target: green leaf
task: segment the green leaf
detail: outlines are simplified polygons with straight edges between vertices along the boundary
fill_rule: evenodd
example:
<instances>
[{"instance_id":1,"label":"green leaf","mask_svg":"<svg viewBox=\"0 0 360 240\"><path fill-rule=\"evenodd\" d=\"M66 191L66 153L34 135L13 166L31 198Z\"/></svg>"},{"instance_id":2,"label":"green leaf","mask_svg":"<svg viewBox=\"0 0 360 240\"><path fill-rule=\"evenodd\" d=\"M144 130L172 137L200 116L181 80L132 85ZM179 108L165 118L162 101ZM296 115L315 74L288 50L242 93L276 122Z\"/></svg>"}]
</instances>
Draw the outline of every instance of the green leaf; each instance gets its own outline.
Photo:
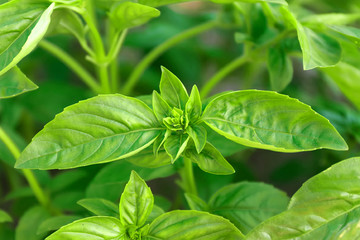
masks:
<instances>
[{"instance_id":1,"label":"green leaf","mask_svg":"<svg viewBox=\"0 0 360 240\"><path fill-rule=\"evenodd\" d=\"M184 109L187 102L189 98L188 94L184 86L178 78L172 73L167 69L165 67L161 67L162 73L160 83L160 92L163 99L173 108L175 107L180 109Z\"/></svg>"},{"instance_id":2,"label":"green leaf","mask_svg":"<svg viewBox=\"0 0 360 240\"><path fill-rule=\"evenodd\" d=\"M333 66L339 62L341 58L341 48L339 43L333 38L321 33L317 33L309 28L305 27L299 22L296 19L292 13L287 9L283 7L281 11L286 21L288 22L296 28L299 40L303 55L303 60L304 70L309 70L318 67L326 67Z\"/></svg>"},{"instance_id":3,"label":"green leaf","mask_svg":"<svg viewBox=\"0 0 360 240\"><path fill-rule=\"evenodd\" d=\"M120 216L121 223L125 226L129 226L133 225L137 227L140 227L144 225L152 210L154 203L154 198L150 189L146 184L144 180L134 171L132 171L129 182L127 184L121 196L119 208Z\"/></svg>"},{"instance_id":4,"label":"green leaf","mask_svg":"<svg viewBox=\"0 0 360 240\"><path fill-rule=\"evenodd\" d=\"M191 92L189 99L186 104L185 109L186 116L187 116L190 122L195 122L200 118L202 111L202 105L201 101L200 94L196 85L194 85Z\"/></svg>"},{"instance_id":5,"label":"green leaf","mask_svg":"<svg viewBox=\"0 0 360 240\"><path fill-rule=\"evenodd\" d=\"M293 68L291 60L283 49L277 48L269 48L268 54L267 65L270 77L271 86L273 91L274 90L280 92L286 88L291 81L293 76Z\"/></svg>"},{"instance_id":6,"label":"green leaf","mask_svg":"<svg viewBox=\"0 0 360 240\"><path fill-rule=\"evenodd\" d=\"M239 240L244 238L241 232L229 221L221 217L209 214L210 213L201 212L190 210L176 210L162 215L156 219L151 223L148 235L143 237L145 240L156 239L161 239L184 240L195 239L218 240L222 239L233 240Z\"/></svg>"},{"instance_id":7,"label":"green leaf","mask_svg":"<svg viewBox=\"0 0 360 240\"><path fill-rule=\"evenodd\" d=\"M139 3L142 4L154 7L157 7L165 5L178 3L194 1L192 0L138 0Z\"/></svg>"},{"instance_id":8,"label":"green leaf","mask_svg":"<svg viewBox=\"0 0 360 240\"><path fill-rule=\"evenodd\" d=\"M39 206L28 209L25 213L20 219L20 220L16 228L15 235L15 240L43 240L46 235L43 234L37 235L37 230L41 223L50 217L49 213L43 208Z\"/></svg>"},{"instance_id":9,"label":"green leaf","mask_svg":"<svg viewBox=\"0 0 360 240\"><path fill-rule=\"evenodd\" d=\"M209 202L209 212L223 217L230 220L238 229L245 234L247 233L256 226L267 219L286 210L289 200L285 193L273 187L273 186L262 183L241 182L223 187L212 196Z\"/></svg>"},{"instance_id":10,"label":"green leaf","mask_svg":"<svg viewBox=\"0 0 360 240\"><path fill-rule=\"evenodd\" d=\"M84 178L86 177L87 173L87 172L82 169L78 169L74 170L71 170L57 174L47 185L52 192L57 192L66 189L67 187L71 188L71 186L76 184Z\"/></svg>"},{"instance_id":11,"label":"green leaf","mask_svg":"<svg viewBox=\"0 0 360 240\"><path fill-rule=\"evenodd\" d=\"M18 67L15 66L7 72L4 75L0 76L0 99L4 98L8 98L16 96L26 92L34 90L38 88L39 87L35 84L25 76Z\"/></svg>"},{"instance_id":12,"label":"green leaf","mask_svg":"<svg viewBox=\"0 0 360 240\"><path fill-rule=\"evenodd\" d=\"M184 134L175 134L170 136L165 140L164 147L166 151L171 158L171 162L174 163L181 155L184 151L188 143L190 138L188 135Z\"/></svg>"},{"instance_id":13,"label":"green leaf","mask_svg":"<svg viewBox=\"0 0 360 240\"><path fill-rule=\"evenodd\" d=\"M98 240L103 240L124 239L126 233L125 230L118 219L111 217L91 217L76 221L61 228L57 231L44 240Z\"/></svg>"},{"instance_id":14,"label":"green leaf","mask_svg":"<svg viewBox=\"0 0 360 240\"><path fill-rule=\"evenodd\" d=\"M318 25L346 25L354 22L359 19L360 19L360 14L354 13L356 14L348 13L347 14L341 13L327 13L325 14L312 14L300 19L300 21L303 25L307 25L313 27L318 27Z\"/></svg>"},{"instance_id":15,"label":"green leaf","mask_svg":"<svg viewBox=\"0 0 360 240\"><path fill-rule=\"evenodd\" d=\"M163 209L156 205L154 205L150 214L147 219L147 220L145 224L147 223L151 223L152 221L161 215L165 213Z\"/></svg>"},{"instance_id":16,"label":"green leaf","mask_svg":"<svg viewBox=\"0 0 360 240\"><path fill-rule=\"evenodd\" d=\"M47 233L51 231L55 231L62 227L63 226L68 224L81 218L78 216L54 216L56 217L52 217L42 222L37 231L37 235Z\"/></svg>"},{"instance_id":17,"label":"green leaf","mask_svg":"<svg viewBox=\"0 0 360 240\"><path fill-rule=\"evenodd\" d=\"M160 94L155 91L153 91L152 100L152 104L154 112L156 116L160 123L163 123L163 119L171 116L171 113L172 109L168 104L160 95Z\"/></svg>"},{"instance_id":18,"label":"green leaf","mask_svg":"<svg viewBox=\"0 0 360 240\"><path fill-rule=\"evenodd\" d=\"M4 211L0 209L0 223L8 222L12 222L13 221L10 215L9 215Z\"/></svg>"},{"instance_id":19,"label":"green leaf","mask_svg":"<svg viewBox=\"0 0 360 240\"><path fill-rule=\"evenodd\" d=\"M222 3L222 4L238 2L255 3L262 2L273 3L285 5L287 6L289 4L284 0L210 0L216 3Z\"/></svg>"},{"instance_id":20,"label":"green leaf","mask_svg":"<svg viewBox=\"0 0 360 240\"><path fill-rule=\"evenodd\" d=\"M203 149L205 146L207 138L207 133L206 128L200 125L194 125L192 126L188 126L186 130L187 134L191 137L194 142L197 152L200 153Z\"/></svg>"},{"instance_id":21,"label":"green leaf","mask_svg":"<svg viewBox=\"0 0 360 240\"><path fill-rule=\"evenodd\" d=\"M208 211L208 206L206 202L199 197L193 194L189 193L185 193L185 197L188 204L191 210L204 211Z\"/></svg>"},{"instance_id":22,"label":"green leaf","mask_svg":"<svg viewBox=\"0 0 360 240\"><path fill-rule=\"evenodd\" d=\"M359 96L360 88L360 70L352 65L342 62L334 67L330 68L324 68L320 70L327 75L335 82L346 97L360 110L360 100Z\"/></svg>"},{"instance_id":23,"label":"green leaf","mask_svg":"<svg viewBox=\"0 0 360 240\"><path fill-rule=\"evenodd\" d=\"M52 121L45 126L43 130L38 133L21 155L16 164L16 168L60 169L71 168L112 161L128 157L133 155L144 149L152 143L160 133L161 129L156 118L151 109L139 100L121 95L117 94L111 95L100 95L78 103L68 107Z\"/></svg>"},{"instance_id":24,"label":"green leaf","mask_svg":"<svg viewBox=\"0 0 360 240\"><path fill-rule=\"evenodd\" d=\"M109 164L101 169L97 175L93 179L89 185L86 191L86 198L103 198L109 200L113 202L118 201L121 193L125 185L128 181L132 170L136 171L146 181L152 180L154 179L167 177L172 175L176 172L174 166L170 165L156 168L149 168L139 167L130 163L126 161L120 161Z\"/></svg>"},{"instance_id":25,"label":"green leaf","mask_svg":"<svg viewBox=\"0 0 360 240\"><path fill-rule=\"evenodd\" d=\"M98 216L107 216L119 218L119 216L118 207L112 202L108 200L99 198L87 198L79 201L77 203L81 206Z\"/></svg>"},{"instance_id":26,"label":"green leaf","mask_svg":"<svg viewBox=\"0 0 360 240\"><path fill-rule=\"evenodd\" d=\"M155 157L151 147L148 147L148 148L142 151L136 155L132 157L127 158L126 160L138 166L148 168L156 168L164 166L171 164L171 158L166 152L164 149L159 150Z\"/></svg>"},{"instance_id":27,"label":"green leaf","mask_svg":"<svg viewBox=\"0 0 360 240\"><path fill-rule=\"evenodd\" d=\"M344 226L355 221L359 221L360 209L360 183L359 179L360 171L359 167L360 162L360 158L352 158L338 163L307 181L303 185L294 195L291 200L287 211L280 214L267 220L251 231L247 237L248 240L257 239L297 239L301 240L308 239L332 239L331 237L336 236L344 231Z\"/></svg>"},{"instance_id":28,"label":"green leaf","mask_svg":"<svg viewBox=\"0 0 360 240\"><path fill-rule=\"evenodd\" d=\"M166 131L161 133L154 142L153 147L153 152L155 156L155 158L158 158L158 154L160 149L163 145L166 140L171 134L171 130L167 129ZM158 162L156 161L149 161L149 163L152 162ZM145 161L140 161L143 162Z\"/></svg>"},{"instance_id":29,"label":"green leaf","mask_svg":"<svg viewBox=\"0 0 360 240\"><path fill-rule=\"evenodd\" d=\"M336 236L335 235L334 240L336 239L339 240L349 240L360 239L360 221L358 220L354 220L356 221L351 222L345 226L341 232Z\"/></svg>"},{"instance_id":30,"label":"green leaf","mask_svg":"<svg viewBox=\"0 0 360 240\"><path fill-rule=\"evenodd\" d=\"M334 30L334 31L339 33L351 40L358 46L360 46L360 29L348 26L329 26L330 29Z\"/></svg>"},{"instance_id":31,"label":"green leaf","mask_svg":"<svg viewBox=\"0 0 360 240\"><path fill-rule=\"evenodd\" d=\"M242 144L246 146L283 152L294 152L307 151L324 148L339 150L347 150L348 148L346 143L329 121L312 110L309 106L302 103L297 100L284 95L273 92L254 90L244 90L221 95L210 102L204 111L202 119L215 131L233 141Z\"/></svg>"},{"instance_id":32,"label":"green leaf","mask_svg":"<svg viewBox=\"0 0 360 240\"><path fill-rule=\"evenodd\" d=\"M130 28L142 25L149 21L151 19L160 16L160 11L154 8L144 5L136 3L130 2L122 2L115 7L110 13L110 17L112 24L120 30L127 29L125 28Z\"/></svg>"},{"instance_id":33,"label":"green leaf","mask_svg":"<svg viewBox=\"0 0 360 240\"><path fill-rule=\"evenodd\" d=\"M30 1L14 0L7 3L0 5L0 37L2 40L0 44L0 76L15 66L19 61L30 53L44 36L50 23L50 18L54 8L55 4L53 3L50 5L44 1L38 0Z\"/></svg>"},{"instance_id":34,"label":"green leaf","mask_svg":"<svg viewBox=\"0 0 360 240\"><path fill-rule=\"evenodd\" d=\"M185 157L190 159L194 162L197 163L200 168L204 171L212 174L223 175L233 174L235 171L233 168L226 160L216 148L209 143L206 143L206 144L203 150L199 154L197 151L194 147L191 147L187 148L184 154Z\"/></svg>"}]
</instances>

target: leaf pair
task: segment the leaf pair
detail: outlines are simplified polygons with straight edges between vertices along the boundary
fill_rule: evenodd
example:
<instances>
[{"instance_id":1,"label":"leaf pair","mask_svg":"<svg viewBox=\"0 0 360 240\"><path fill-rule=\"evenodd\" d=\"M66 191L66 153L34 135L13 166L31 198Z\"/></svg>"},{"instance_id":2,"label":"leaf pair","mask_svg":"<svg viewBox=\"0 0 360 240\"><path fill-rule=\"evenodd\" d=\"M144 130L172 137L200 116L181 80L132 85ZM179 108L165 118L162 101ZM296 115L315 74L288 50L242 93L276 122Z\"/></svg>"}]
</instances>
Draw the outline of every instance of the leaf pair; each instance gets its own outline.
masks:
<instances>
[{"instance_id":1,"label":"leaf pair","mask_svg":"<svg viewBox=\"0 0 360 240\"><path fill-rule=\"evenodd\" d=\"M48 237L46 240L79 239L122 239L175 239L179 240L186 239L195 239L198 237L207 237L207 239L242 239L243 237L240 231L233 226L229 221L221 217L202 212L194 211L175 211L163 214L158 217L148 225L144 225L150 214L153 208L154 200L151 191L143 180L133 171L121 197L119 208L120 218L108 217L92 217L79 220L63 227Z\"/></svg>"},{"instance_id":2,"label":"leaf pair","mask_svg":"<svg viewBox=\"0 0 360 240\"><path fill-rule=\"evenodd\" d=\"M253 90L240 91L221 94L209 102L203 112L200 99L196 86L189 97L184 87L178 78L164 67L160 85L161 96L154 91L153 98L153 110L140 100L118 94L98 96L68 107L35 136L33 140L21 155L17 162L16 167L25 168L56 169L70 168L112 161L133 156L144 150L146 157L150 152L148 148L153 142L156 164L148 164L152 166L166 164L166 157L163 162L156 158L163 145L166 152L171 158L173 162L182 155L189 158L205 171L217 174L232 174L234 170L221 155L216 148L206 141L207 135L205 124L219 134L235 142L246 146L283 152L294 152L307 151L324 148L340 150L347 150L347 145L332 125L324 118L316 113L308 106L290 97L273 92ZM140 161L142 166L147 165L138 158L132 162Z\"/></svg>"}]
</instances>

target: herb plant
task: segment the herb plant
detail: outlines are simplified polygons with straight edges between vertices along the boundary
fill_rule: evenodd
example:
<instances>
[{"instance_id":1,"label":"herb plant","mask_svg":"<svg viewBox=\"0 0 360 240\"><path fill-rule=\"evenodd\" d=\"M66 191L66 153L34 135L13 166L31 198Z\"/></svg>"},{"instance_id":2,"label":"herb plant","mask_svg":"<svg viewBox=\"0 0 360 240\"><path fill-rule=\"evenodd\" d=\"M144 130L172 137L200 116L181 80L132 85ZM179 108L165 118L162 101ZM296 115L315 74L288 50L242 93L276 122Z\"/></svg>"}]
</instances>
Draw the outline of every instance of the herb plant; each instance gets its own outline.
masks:
<instances>
[{"instance_id":1,"label":"herb plant","mask_svg":"<svg viewBox=\"0 0 360 240\"><path fill-rule=\"evenodd\" d=\"M215 0L195 2L176 0L13 0L0 2L0 153L2 181L0 192L7 195L1 200L0 221L0 239L30 240L101 239L355 239L360 238L359 165L358 151L360 122L358 90L360 86L356 79L360 76L359 51L360 31L356 25L360 15L360 4L355 0L341 6L342 13L332 13L339 6L330 0L322 0L310 6L307 0ZM295 175L303 176L301 183L306 182L291 196L269 184L259 182L251 173L249 165L256 154L266 159L273 154L277 157L309 158L307 170L301 168L302 164L292 159L271 174L285 183ZM206 32L214 34L226 43L213 49L204 43L185 44L193 38ZM43 71L54 78L61 78L70 69L78 82L30 81ZM204 56L222 66L210 77L200 71L194 75ZM240 91L232 83L230 91L221 91L225 79L236 76L240 68L243 81ZM59 71L60 63L54 62L40 71L37 61L44 65L47 54L38 51L38 46L62 62L67 68ZM132 51L125 48L131 45L149 52L134 65L131 61ZM172 21L185 23L184 31L174 34ZM192 16L178 12L187 7L201 6ZM310 78L309 86L317 94L309 93L301 82L293 81ZM189 76L205 78L205 81L189 81ZM168 39L154 45L164 34ZM118 57L123 48L126 61ZM63 43L75 44L76 48L71 49ZM301 61L304 70L313 70L303 72L298 70ZM184 5L165 6L182 2L190 2ZM23 186L22 175L30 186ZM161 64L161 78L156 74ZM342 94L350 101L345 103ZM315 112L308 104L314 104ZM173 72L177 71L182 81ZM190 91L184 86L192 86Z\"/></svg>"}]
</instances>

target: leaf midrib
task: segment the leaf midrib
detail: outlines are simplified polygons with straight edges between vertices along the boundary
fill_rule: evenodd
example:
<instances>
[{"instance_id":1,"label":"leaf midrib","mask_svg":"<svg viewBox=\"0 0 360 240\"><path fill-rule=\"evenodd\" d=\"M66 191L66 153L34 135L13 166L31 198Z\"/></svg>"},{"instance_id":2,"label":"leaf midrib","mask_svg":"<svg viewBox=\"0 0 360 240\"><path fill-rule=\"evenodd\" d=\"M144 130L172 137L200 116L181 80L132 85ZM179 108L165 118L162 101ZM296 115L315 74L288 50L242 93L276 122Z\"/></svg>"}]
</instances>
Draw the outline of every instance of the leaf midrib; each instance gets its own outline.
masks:
<instances>
[{"instance_id":1,"label":"leaf midrib","mask_svg":"<svg viewBox=\"0 0 360 240\"><path fill-rule=\"evenodd\" d=\"M60 149L60 150L52 152L29 159L27 161L21 162L24 163L37 158L59 153L60 152L69 149L74 148L79 146L88 144L94 141L104 140L109 138L116 137L121 135L125 135L134 133L143 131L143 132L159 130L164 130L164 128L152 128L148 129L142 129L131 131L125 133L121 133L105 137L101 138L97 138L90 141L85 142L77 145L73 145L69 147ZM52 141L48 141L46 142L50 142L54 143ZM44 141L42 140L37 140L40 141Z\"/></svg>"}]
</instances>

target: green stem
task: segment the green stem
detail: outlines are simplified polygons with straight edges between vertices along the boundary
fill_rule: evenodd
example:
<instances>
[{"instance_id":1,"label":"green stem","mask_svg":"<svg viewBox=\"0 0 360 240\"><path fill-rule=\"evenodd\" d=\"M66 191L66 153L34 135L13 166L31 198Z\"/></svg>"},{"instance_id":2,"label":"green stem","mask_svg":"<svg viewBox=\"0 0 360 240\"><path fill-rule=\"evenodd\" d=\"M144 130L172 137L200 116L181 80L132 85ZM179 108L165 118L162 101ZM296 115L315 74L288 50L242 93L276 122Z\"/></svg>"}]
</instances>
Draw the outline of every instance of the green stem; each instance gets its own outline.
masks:
<instances>
[{"instance_id":1,"label":"green stem","mask_svg":"<svg viewBox=\"0 0 360 240\"><path fill-rule=\"evenodd\" d=\"M93 77L73 58L67 53L63 50L57 46L45 40L42 40L39 45L41 47L56 57L60 60L67 66L74 71L84 83L88 86L96 93L102 92L101 91L101 89L99 85Z\"/></svg>"},{"instance_id":2,"label":"green stem","mask_svg":"<svg viewBox=\"0 0 360 240\"><path fill-rule=\"evenodd\" d=\"M289 35L290 31L289 32L288 30L281 33L271 40L260 46L252 50L248 50L245 54L237 58L222 68L206 83L202 89L201 88L200 94L202 98L206 98L208 95L215 87L220 81L232 72L255 57L256 57L256 55L263 52L268 48L271 46L276 44L284 38Z\"/></svg>"},{"instance_id":3,"label":"green stem","mask_svg":"<svg viewBox=\"0 0 360 240\"><path fill-rule=\"evenodd\" d=\"M114 44L111 48L109 52L108 58L110 62L110 69L111 83L111 87L113 91L113 92L117 92L118 90L119 77L117 63L117 56L118 56L125 39L128 31L126 28L125 30L123 30L119 38L117 39L116 44Z\"/></svg>"},{"instance_id":4,"label":"green stem","mask_svg":"<svg viewBox=\"0 0 360 240\"><path fill-rule=\"evenodd\" d=\"M243 55L238 58L237 58L221 69L207 82L201 90L200 93L202 99L206 98L209 94L219 82L229 74L244 64L249 60L249 55Z\"/></svg>"},{"instance_id":5,"label":"green stem","mask_svg":"<svg viewBox=\"0 0 360 240\"><path fill-rule=\"evenodd\" d=\"M49 209L49 204L50 202L48 196L45 194L37 180L32 171L27 169L23 169L22 171L32 190L37 199L40 203L42 205L46 208ZM18 159L20 155L20 152L18 148L15 144L1 127L0 128L0 138L5 144L15 158L16 159Z\"/></svg>"},{"instance_id":6,"label":"green stem","mask_svg":"<svg viewBox=\"0 0 360 240\"><path fill-rule=\"evenodd\" d=\"M139 79L143 73L152 62L168 49L181 42L196 35L216 27L218 23L214 21L211 21L206 23L199 25L180 33L164 42L160 45L147 54L137 66L131 74L123 88L122 93L128 95L132 90Z\"/></svg>"},{"instance_id":7,"label":"green stem","mask_svg":"<svg viewBox=\"0 0 360 240\"><path fill-rule=\"evenodd\" d=\"M184 158L184 170L183 181L184 187L185 187L187 192L193 194L197 196L198 195L197 190L197 189L194 177L192 162L190 159L186 158Z\"/></svg>"},{"instance_id":8,"label":"green stem","mask_svg":"<svg viewBox=\"0 0 360 240\"><path fill-rule=\"evenodd\" d=\"M83 15L83 17L87 24L91 35L91 40L95 53L95 58L96 56L95 62L98 69L98 75L100 80L103 93L111 93L109 78L108 68L108 64L106 61L106 56L104 44L102 40L101 36L97 28L97 24L96 20L95 11L93 5L93 0L86 0L86 10Z\"/></svg>"}]
</instances>

